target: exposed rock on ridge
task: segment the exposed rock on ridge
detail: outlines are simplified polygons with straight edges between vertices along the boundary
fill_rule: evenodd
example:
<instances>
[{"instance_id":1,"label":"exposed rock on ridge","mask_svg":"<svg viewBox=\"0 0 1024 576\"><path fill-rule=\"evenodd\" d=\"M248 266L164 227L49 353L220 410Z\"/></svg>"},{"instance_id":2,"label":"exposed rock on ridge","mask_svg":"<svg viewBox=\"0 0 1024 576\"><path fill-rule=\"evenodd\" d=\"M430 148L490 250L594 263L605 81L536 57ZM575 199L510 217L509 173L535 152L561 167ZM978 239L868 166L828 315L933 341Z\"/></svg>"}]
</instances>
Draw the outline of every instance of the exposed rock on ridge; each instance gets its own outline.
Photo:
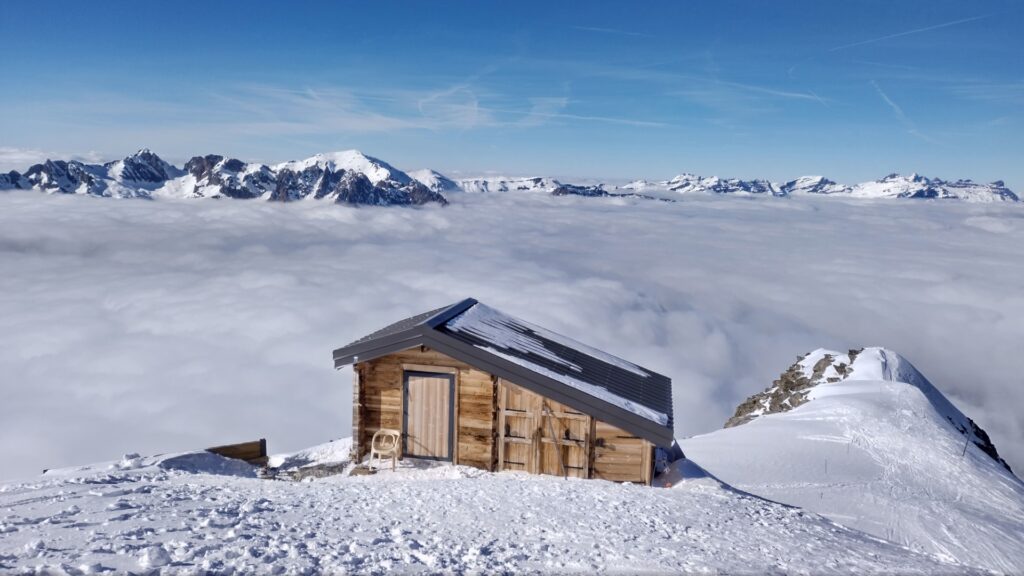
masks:
<instances>
[{"instance_id":1,"label":"exposed rock on ridge","mask_svg":"<svg viewBox=\"0 0 1024 576\"><path fill-rule=\"evenodd\" d=\"M789 411L807 402L811 391L817 386L837 383L850 379L866 379L856 375L855 363L866 348L850 350L845 354L820 349L799 357L795 363L788 368L765 390L748 398L738 406L733 416L728 419L723 427L728 428L742 425L762 416ZM903 381L920 389L945 416L950 425L981 450L1008 470L1012 471L1007 463L1002 459L987 433L970 418L965 416L953 407L946 398L911 365L897 355L877 348L868 349L874 356L882 352L880 376L867 377ZM892 355L895 368L889 368L885 355Z\"/></svg>"}]
</instances>

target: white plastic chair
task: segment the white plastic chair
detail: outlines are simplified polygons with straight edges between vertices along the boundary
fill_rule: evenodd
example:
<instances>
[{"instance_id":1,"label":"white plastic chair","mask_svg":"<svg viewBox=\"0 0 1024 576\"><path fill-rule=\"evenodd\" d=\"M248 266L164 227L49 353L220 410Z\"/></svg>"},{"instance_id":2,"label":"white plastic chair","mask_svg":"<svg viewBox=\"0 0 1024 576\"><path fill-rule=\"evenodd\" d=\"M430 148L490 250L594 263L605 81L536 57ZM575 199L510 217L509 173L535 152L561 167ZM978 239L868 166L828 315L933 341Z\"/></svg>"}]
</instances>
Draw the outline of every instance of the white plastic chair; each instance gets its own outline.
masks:
<instances>
[{"instance_id":1,"label":"white plastic chair","mask_svg":"<svg viewBox=\"0 0 1024 576\"><path fill-rule=\"evenodd\" d=\"M372 467L375 454L379 464L384 457L390 457L392 461L392 471L396 470L398 460L400 453L400 443L401 435L400 431L392 429L380 429L374 433L371 442L371 446L370 457L368 465Z\"/></svg>"}]
</instances>

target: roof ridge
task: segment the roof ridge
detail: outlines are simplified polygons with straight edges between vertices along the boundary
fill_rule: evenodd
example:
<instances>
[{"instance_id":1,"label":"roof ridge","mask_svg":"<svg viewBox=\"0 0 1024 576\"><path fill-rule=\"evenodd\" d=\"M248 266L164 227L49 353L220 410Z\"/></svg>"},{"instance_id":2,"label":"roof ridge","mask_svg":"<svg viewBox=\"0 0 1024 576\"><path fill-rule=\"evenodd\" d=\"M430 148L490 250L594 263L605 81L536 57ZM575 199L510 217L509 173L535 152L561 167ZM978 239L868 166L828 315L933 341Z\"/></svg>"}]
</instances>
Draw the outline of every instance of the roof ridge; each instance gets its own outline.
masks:
<instances>
[{"instance_id":1,"label":"roof ridge","mask_svg":"<svg viewBox=\"0 0 1024 576\"><path fill-rule=\"evenodd\" d=\"M466 298L442 310L436 314L420 322L421 325L425 325L433 329L444 324L463 313L479 302L473 298Z\"/></svg>"}]
</instances>

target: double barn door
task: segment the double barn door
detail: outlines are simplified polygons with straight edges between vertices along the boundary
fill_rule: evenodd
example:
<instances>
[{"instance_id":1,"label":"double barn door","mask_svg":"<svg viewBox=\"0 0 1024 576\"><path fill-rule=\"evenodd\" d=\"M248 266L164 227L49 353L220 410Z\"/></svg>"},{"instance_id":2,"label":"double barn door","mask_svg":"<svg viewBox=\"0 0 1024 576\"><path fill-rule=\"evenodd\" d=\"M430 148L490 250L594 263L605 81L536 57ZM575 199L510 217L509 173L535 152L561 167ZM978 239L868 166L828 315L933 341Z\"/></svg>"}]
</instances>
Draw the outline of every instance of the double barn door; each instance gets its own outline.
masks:
<instances>
[{"instance_id":1,"label":"double barn door","mask_svg":"<svg viewBox=\"0 0 1024 576\"><path fill-rule=\"evenodd\" d=\"M498 386L498 430L499 470L521 470L534 473L589 478L590 458L591 418L564 405L547 399L501 379Z\"/></svg>"}]
</instances>

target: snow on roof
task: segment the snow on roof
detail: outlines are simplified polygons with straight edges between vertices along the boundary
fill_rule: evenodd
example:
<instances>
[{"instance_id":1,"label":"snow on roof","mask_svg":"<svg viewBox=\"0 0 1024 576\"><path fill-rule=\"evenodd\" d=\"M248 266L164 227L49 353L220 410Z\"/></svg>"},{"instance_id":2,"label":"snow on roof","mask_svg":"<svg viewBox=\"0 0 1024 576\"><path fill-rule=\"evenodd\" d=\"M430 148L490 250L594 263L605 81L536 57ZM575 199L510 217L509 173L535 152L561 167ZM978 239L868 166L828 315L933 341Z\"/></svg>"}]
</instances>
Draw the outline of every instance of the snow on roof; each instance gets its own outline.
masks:
<instances>
[{"instance_id":1,"label":"snow on roof","mask_svg":"<svg viewBox=\"0 0 1024 576\"><path fill-rule=\"evenodd\" d=\"M510 355L489 347L480 347L489 352L533 371L554 379L573 388L610 403L661 425L668 425L669 419L665 413L659 412L636 402L624 398L604 388L543 367L517 356Z\"/></svg>"},{"instance_id":2,"label":"snow on roof","mask_svg":"<svg viewBox=\"0 0 1024 576\"><path fill-rule=\"evenodd\" d=\"M667 412L653 407L671 403L670 394L662 398L663 384L668 380L627 361L546 329L506 315L481 303L477 303L442 326L447 332L468 337L468 342L478 348L663 426L669 426L671 420Z\"/></svg>"},{"instance_id":3,"label":"snow on roof","mask_svg":"<svg viewBox=\"0 0 1024 576\"><path fill-rule=\"evenodd\" d=\"M450 331L470 333L489 341L498 346L538 355L559 363L579 372L581 368L552 352L546 347L541 339L557 343L585 354L643 377L647 377L651 374L636 365L565 336L550 331L530 323L506 315L479 302L468 310L447 323L446 326Z\"/></svg>"}]
</instances>

